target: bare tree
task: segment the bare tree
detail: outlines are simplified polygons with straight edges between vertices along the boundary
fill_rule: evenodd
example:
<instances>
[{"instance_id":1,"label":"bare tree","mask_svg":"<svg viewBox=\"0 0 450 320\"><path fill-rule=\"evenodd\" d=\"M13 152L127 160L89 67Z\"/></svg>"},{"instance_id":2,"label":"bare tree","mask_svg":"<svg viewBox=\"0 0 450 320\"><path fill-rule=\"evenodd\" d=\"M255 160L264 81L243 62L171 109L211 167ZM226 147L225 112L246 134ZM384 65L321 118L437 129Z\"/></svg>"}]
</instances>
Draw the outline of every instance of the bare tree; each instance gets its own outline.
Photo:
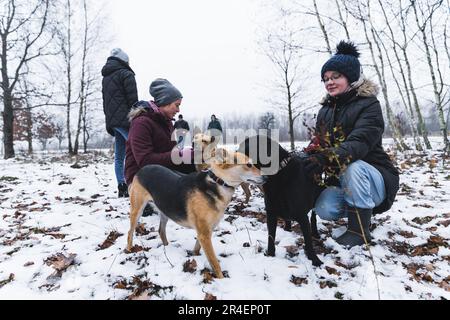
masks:
<instances>
[{"instance_id":1,"label":"bare tree","mask_svg":"<svg viewBox=\"0 0 450 320\"><path fill-rule=\"evenodd\" d=\"M407 35L407 26L406 21L408 17L409 10L403 8L403 0L399 0L399 12L395 15L400 18L399 24L401 32L402 32L403 40L402 44L396 43L400 49L402 53L406 68L408 80L410 94L411 94L415 112L417 116L418 122L418 130L419 134L423 137L425 145L427 149L432 149L431 144L428 138L428 131L426 127L418 101L416 89L413 83L412 74L412 69L409 57L407 50L411 39Z\"/></svg>"},{"instance_id":2,"label":"bare tree","mask_svg":"<svg viewBox=\"0 0 450 320\"><path fill-rule=\"evenodd\" d=\"M318 21L319 26L323 35L323 38L325 42L327 50L331 56L333 54L330 43L328 33L323 22L320 14L318 9L317 2L316 0L313 0L314 9L316 17Z\"/></svg>"},{"instance_id":3,"label":"bare tree","mask_svg":"<svg viewBox=\"0 0 450 320\"><path fill-rule=\"evenodd\" d=\"M275 87L278 93L280 93L281 99L277 101L273 100L270 103L280 109L287 113L290 140L291 144L291 149L295 150L295 140L294 123L301 113L299 98L300 88L299 83L299 52L294 44L292 31L287 31L285 35L268 34L263 47L265 54L275 66L278 76Z\"/></svg>"},{"instance_id":4,"label":"bare tree","mask_svg":"<svg viewBox=\"0 0 450 320\"><path fill-rule=\"evenodd\" d=\"M440 124L440 128L442 133L446 152L450 152L450 142L447 135L447 128L443 108L442 89L443 91L442 78L440 84L436 76L436 72L440 75L439 62L438 56L436 56L437 61L436 65L433 65L431 52L430 51L430 45L428 41L426 28L428 24L432 26L433 16L435 12L442 4L443 0L434 1L426 4L426 9L419 6L415 0L409 0L414 13L416 22L421 34L431 78L433 87L436 108L438 112L438 116ZM421 20L419 17L418 8L421 12ZM434 54L437 55L437 49Z\"/></svg>"},{"instance_id":5,"label":"bare tree","mask_svg":"<svg viewBox=\"0 0 450 320\"><path fill-rule=\"evenodd\" d=\"M259 117L259 121L258 126L260 129L268 130L267 131L270 136L270 130L271 130L275 127L275 123L276 121L274 113L270 112L267 112L265 113Z\"/></svg>"},{"instance_id":6,"label":"bare tree","mask_svg":"<svg viewBox=\"0 0 450 320\"><path fill-rule=\"evenodd\" d=\"M345 32L347 40L350 40L350 34L348 28L347 19L344 19L344 18L340 4L340 0L335 0L336 7L338 11L339 18L342 26ZM345 0L343 2L344 7L346 6L345 1Z\"/></svg>"},{"instance_id":7,"label":"bare tree","mask_svg":"<svg viewBox=\"0 0 450 320\"><path fill-rule=\"evenodd\" d=\"M388 95L387 83L384 68L383 53L377 42L377 39L374 39L376 31L372 23L370 12L370 0L366 0L366 4L362 4L358 1L355 2L356 9L348 12L362 23L364 33L371 55L373 63L373 68L375 69L382 91L385 102L385 106L388 122L393 132L393 138L396 145L399 150L407 149L408 147L399 133L390 104L390 101ZM374 42L378 51L378 62L377 60L374 46ZM372 35L371 39L370 33Z\"/></svg>"},{"instance_id":8,"label":"bare tree","mask_svg":"<svg viewBox=\"0 0 450 320\"><path fill-rule=\"evenodd\" d=\"M4 159L15 157L13 138L13 99L17 84L22 74L23 69L25 65L33 60L42 56L48 42L42 41L49 21L49 0L11 0L0 2L0 11L4 13L0 17L0 34L1 46L0 53L2 85L2 100L4 108L3 113L3 121Z\"/></svg>"},{"instance_id":9,"label":"bare tree","mask_svg":"<svg viewBox=\"0 0 450 320\"><path fill-rule=\"evenodd\" d=\"M415 146L416 150L421 151L423 150L422 144L420 140L419 134L417 131L417 122L412 106L411 96L409 91L405 73L401 59L397 47L401 47L397 41L393 29L391 25L391 21L388 17L387 13L381 0L378 0L379 6L381 9L387 27L389 31L389 35L385 33L391 42L391 47L389 50L382 40L381 43L384 48L389 64L392 76L396 84L400 96L409 116L408 121L413 138L415 142ZM390 59L389 54L391 48L394 53L395 57L398 67L399 72L396 71L393 64ZM403 87L400 83L397 78L398 73L400 74L402 81Z\"/></svg>"}]
</instances>

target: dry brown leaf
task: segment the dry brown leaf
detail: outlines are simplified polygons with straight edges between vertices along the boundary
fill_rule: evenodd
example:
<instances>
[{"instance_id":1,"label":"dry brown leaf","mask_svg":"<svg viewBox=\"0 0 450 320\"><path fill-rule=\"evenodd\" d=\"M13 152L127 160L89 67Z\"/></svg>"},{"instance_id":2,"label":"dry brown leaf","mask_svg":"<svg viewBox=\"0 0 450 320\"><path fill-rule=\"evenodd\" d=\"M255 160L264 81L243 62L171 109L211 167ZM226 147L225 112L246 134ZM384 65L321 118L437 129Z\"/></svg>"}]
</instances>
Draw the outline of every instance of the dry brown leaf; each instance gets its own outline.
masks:
<instances>
[{"instance_id":1,"label":"dry brown leaf","mask_svg":"<svg viewBox=\"0 0 450 320\"><path fill-rule=\"evenodd\" d=\"M56 271L61 272L67 269L70 265L74 264L74 259L75 261L76 254L70 254L67 256L61 253L57 253L57 254L50 257L45 260L46 264L53 267Z\"/></svg>"},{"instance_id":2,"label":"dry brown leaf","mask_svg":"<svg viewBox=\"0 0 450 320\"><path fill-rule=\"evenodd\" d=\"M116 231L111 231L106 240L100 245L99 246L97 250L103 250L110 247L111 246L115 243L116 239L123 235L123 234Z\"/></svg>"},{"instance_id":3,"label":"dry brown leaf","mask_svg":"<svg viewBox=\"0 0 450 320\"><path fill-rule=\"evenodd\" d=\"M206 293L204 299L205 300L217 300L217 297L209 293Z\"/></svg>"},{"instance_id":4,"label":"dry brown leaf","mask_svg":"<svg viewBox=\"0 0 450 320\"><path fill-rule=\"evenodd\" d=\"M1 280L0 283L0 288L1 288L7 284L13 281L15 277L16 276L12 273L11 273L8 278L9 279L3 280Z\"/></svg>"},{"instance_id":5,"label":"dry brown leaf","mask_svg":"<svg viewBox=\"0 0 450 320\"><path fill-rule=\"evenodd\" d=\"M195 259L191 259L193 260L187 260L183 265L183 272L195 273L197 269L197 263Z\"/></svg>"},{"instance_id":6,"label":"dry brown leaf","mask_svg":"<svg viewBox=\"0 0 450 320\"><path fill-rule=\"evenodd\" d=\"M334 268L326 266L325 268L330 275L335 275L339 276L342 274Z\"/></svg>"},{"instance_id":7,"label":"dry brown leaf","mask_svg":"<svg viewBox=\"0 0 450 320\"><path fill-rule=\"evenodd\" d=\"M448 227L450 224L450 220L441 220L443 221L439 221L437 224L437 225L441 225L445 227Z\"/></svg>"},{"instance_id":8,"label":"dry brown leaf","mask_svg":"<svg viewBox=\"0 0 450 320\"><path fill-rule=\"evenodd\" d=\"M292 274L290 282L294 283L296 286L300 286L304 284L308 284L308 279L304 277L297 277L293 275Z\"/></svg>"}]
</instances>

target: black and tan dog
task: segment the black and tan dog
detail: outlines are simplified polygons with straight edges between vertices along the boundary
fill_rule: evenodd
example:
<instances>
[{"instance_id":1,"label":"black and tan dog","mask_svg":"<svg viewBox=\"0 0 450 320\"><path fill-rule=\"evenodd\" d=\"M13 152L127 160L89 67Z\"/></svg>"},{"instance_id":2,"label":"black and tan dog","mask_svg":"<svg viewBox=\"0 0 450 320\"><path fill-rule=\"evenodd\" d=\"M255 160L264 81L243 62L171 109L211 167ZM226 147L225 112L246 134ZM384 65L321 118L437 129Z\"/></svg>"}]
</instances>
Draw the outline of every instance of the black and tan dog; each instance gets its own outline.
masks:
<instances>
[{"instance_id":1,"label":"black and tan dog","mask_svg":"<svg viewBox=\"0 0 450 320\"><path fill-rule=\"evenodd\" d=\"M267 214L268 238L268 244L267 255L271 256L275 256L275 239L277 224L277 218L280 217L287 221L294 220L299 223L305 240L305 253L315 267L322 264L315 252L312 239L312 234L317 234L317 230L314 213L312 217L314 231L312 232L310 223L308 217L308 213L314 206L316 198L322 190L312 179L307 178L303 168L303 161L300 155L293 155L289 153L275 141L266 136L261 135L248 138L240 144L238 151L244 153L252 159L263 175L267 175L268 179L263 186L265 205Z\"/></svg>"},{"instance_id":2,"label":"black and tan dog","mask_svg":"<svg viewBox=\"0 0 450 320\"><path fill-rule=\"evenodd\" d=\"M208 134L199 133L194 136L193 141L193 145L194 149L198 150L202 157L202 159L199 159L198 164L196 164L196 170L200 171L209 169L209 160L212 154L216 147L216 141L214 136L206 135ZM243 182L240 185L245 195L244 203L247 204L251 196L250 186L249 183ZM262 192L262 188L260 185L260 189Z\"/></svg>"},{"instance_id":3,"label":"black and tan dog","mask_svg":"<svg viewBox=\"0 0 450 320\"><path fill-rule=\"evenodd\" d=\"M164 245L168 244L166 236L166 225L169 218L182 226L195 229L197 233L197 239L194 249L194 254L198 255L202 246L209 262L218 278L223 278L223 274L213 248L211 238L213 230L223 217L225 210L232 198L235 188L243 182L255 183L259 184L265 182L259 171L244 154L235 152L228 152L224 149L218 149L213 152L213 158L209 160L210 169L185 175L178 174L171 170L159 165L147 165L138 171L129 189L131 206L130 215L130 227L127 246L128 250L132 249L133 234L143 210L148 201L153 201L160 213L160 220L159 233Z\"/></svg>"}]
</instances>

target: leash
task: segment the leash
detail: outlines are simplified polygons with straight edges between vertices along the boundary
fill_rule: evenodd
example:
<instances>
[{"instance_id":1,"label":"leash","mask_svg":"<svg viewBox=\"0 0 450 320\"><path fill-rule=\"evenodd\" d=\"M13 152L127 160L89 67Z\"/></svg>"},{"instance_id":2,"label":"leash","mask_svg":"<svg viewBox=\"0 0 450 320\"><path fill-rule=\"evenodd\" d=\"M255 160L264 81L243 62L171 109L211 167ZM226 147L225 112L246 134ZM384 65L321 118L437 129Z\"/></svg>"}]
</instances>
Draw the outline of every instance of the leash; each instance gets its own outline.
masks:
<instances>
[{"instance_id":1,"label":"leash","mask_svg":"<svg viewBox=\"0 0 450 320\"><path fill-rule=\"evenodd\" d=\"M223 180L215 175L209 168L208 170L207 170L202 171L207 173L206 174L216 183L220 185L226 187L235 189L234 188L234 187L229 185Z\"/></svg>"}]
</instances>

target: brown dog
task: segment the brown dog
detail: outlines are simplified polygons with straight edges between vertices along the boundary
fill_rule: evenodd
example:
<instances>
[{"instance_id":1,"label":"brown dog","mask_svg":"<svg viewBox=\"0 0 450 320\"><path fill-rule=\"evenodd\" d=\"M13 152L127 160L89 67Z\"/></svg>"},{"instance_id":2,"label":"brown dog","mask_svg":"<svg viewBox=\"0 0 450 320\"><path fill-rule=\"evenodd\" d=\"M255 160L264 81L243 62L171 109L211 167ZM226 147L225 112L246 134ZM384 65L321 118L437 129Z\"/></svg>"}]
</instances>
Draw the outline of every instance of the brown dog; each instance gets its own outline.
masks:
<instances>
[{"instance_id":1,"label":"brown dog","mask_svg":"<svg viewBox=\"0 0 450 320\"><path fill-rule=\"evenodd\" d=\"M211 136L201 133L194 135L193 144L194 148L201 148L202 159L201 164L196 164L197 171L205 170L209 168L209 160L212 154L216 147L215 141L215 137ZM247 204L249 201L251 194L250 187L249 183L243 182L240 185L243 190L245 195L245 199L244 203ZM263 193L261 186L260 189Z\"/></svg>"},{"instance_id":2,"label":"brown dog","mask_svg":"<svg viewBox=\"0 0 450 320\"><path fill-rule=\"evenodd\" d=\"M251 162L249 158L241 153L233 152L228 152L224 149L213 150L212 157L209 161L210 169L185 175L180 175L165 167L158 165L147 165L138 171L129 189L131 206L130 215L130 229L128 233L127 249L131 251L134 231L144 208L148 201L153 201L160 213L160 220L159 233L164 245L168 244L165 231L168 218L183 226L195 229L197 233L197 239L194 249L194 254L198 255L202 246L210 264L218 278L223 278L223 274L213 248L211 238L213 230L223 217L225 210L232 198L235 188L243 182L262 184L264 180L259 171Z\"/></svg>"}]
</instances>

